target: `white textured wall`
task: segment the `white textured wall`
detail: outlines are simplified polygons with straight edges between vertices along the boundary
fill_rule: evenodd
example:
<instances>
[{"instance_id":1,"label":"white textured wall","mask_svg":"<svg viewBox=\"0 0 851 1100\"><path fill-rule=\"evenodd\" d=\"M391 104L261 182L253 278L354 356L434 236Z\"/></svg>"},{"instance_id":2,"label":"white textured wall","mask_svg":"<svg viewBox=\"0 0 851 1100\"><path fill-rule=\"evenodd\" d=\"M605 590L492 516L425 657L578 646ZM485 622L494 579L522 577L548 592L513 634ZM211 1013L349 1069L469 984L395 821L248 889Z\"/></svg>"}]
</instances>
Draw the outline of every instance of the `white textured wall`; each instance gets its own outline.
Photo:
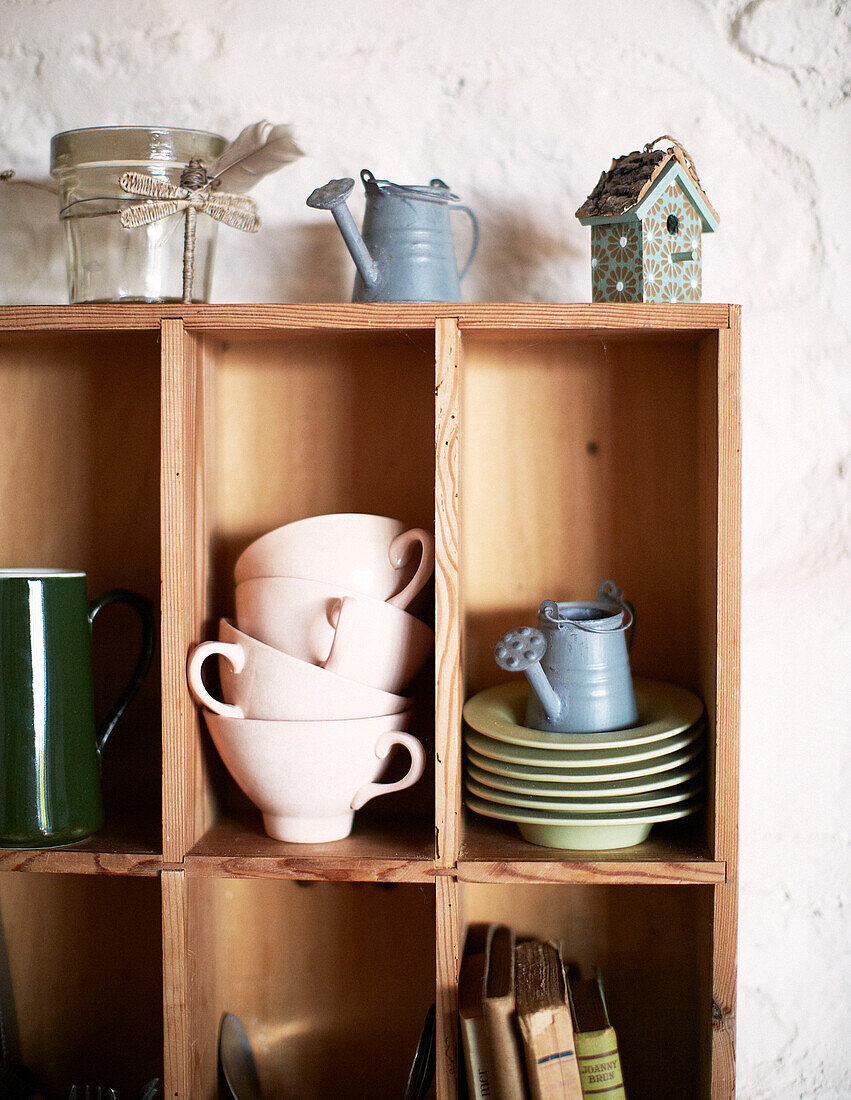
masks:
<instances>
[{"instance_id":1,"label":"white textured wall","mask_svg":"<svg viewBox=\"0 0 851 1100\"><path fill-rule=\"evenodd\" d=\"M744 570L739 1077L742 1098L837 1098L851 1096L849 922L849 657L851 653L849 542L849 115L851 12L845 0L675 0L544 2L525 0L431 0L426 4L325 0L314 4L265 0L207 0L191 5L154 0L0 0L0 161L27 175L46 173L50 135L78 125L158 123L215 129L229 136L257 118L294 122L307 157L255 189L265 224L258 239L222 230L214 301L328 300L347 296L352 274L329 215L305 208L306 194L332 176L353 175L363 166L404 183L444 177L480 214L484 243L465 289L468 299L588 301L589 237L572 215L611 158L667 131L683 140L721 217L720 231L705 241L704 299L744 305ZM0 302L62 302L66 296L54 200L16 190L0 197Z\"/></svg>"}]
</instances>

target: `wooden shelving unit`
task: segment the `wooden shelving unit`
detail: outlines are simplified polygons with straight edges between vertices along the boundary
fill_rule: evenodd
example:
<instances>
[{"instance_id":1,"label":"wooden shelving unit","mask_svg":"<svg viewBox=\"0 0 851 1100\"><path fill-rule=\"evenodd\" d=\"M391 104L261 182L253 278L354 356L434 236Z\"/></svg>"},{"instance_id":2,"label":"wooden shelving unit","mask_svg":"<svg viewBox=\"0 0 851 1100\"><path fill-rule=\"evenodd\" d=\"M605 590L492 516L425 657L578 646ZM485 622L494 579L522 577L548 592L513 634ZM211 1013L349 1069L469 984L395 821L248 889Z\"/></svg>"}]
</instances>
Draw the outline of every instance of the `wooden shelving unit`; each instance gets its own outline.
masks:
<instances>
[{"instance_id":1,"label":"wooden shelving unit","mask_svg":"<svg viewBox=\"0 0 851 1100\"><path fill-rule=\"evenodd\" d=\"M0 851L0 902L26 1059L53 1096L65 1098L71 1081L99 1080L130 1093L155 1073L165 1074L166 1096L208 1100L216 1095L216 1025L223 1010L239 1013L249 1029L269 1096L400 1097L426 1007L438 1004L437 1096L449 1100L459 1092L455 980L467 923L503 919L522 933L560 937L571 960L603 967L630 1098L732 1097L734 1089L739 651L740 338L737 306L395 305L5 307L0 310L0 352L4 558L7 566L85 568L92 596L114 584L138 589L157 602L161 618L160 663L108 746L103 767L107 828L83 845L52 851ZM435 622L436 666L415 685L418 732L433 762L420 784L359 813L352 837L332 845L298 846L273 841L220 764L185 685L186 652L233 609L232 563L259 533L303 516L334 511L376 512L435 529L436 578L418 613ZM695 819L655 830L646 844L620 852L561 852L526 845L516 830L462 809L461 708L464 698L501 678L490 654L497 636L531 618L542 597L579 598L611 575L639 609L633 671L678 682L700 693L708 712L708 806ZM132 633L118 611L98 622L94 655L99 706L132 658Z\"/></svg>"}]
</instances>

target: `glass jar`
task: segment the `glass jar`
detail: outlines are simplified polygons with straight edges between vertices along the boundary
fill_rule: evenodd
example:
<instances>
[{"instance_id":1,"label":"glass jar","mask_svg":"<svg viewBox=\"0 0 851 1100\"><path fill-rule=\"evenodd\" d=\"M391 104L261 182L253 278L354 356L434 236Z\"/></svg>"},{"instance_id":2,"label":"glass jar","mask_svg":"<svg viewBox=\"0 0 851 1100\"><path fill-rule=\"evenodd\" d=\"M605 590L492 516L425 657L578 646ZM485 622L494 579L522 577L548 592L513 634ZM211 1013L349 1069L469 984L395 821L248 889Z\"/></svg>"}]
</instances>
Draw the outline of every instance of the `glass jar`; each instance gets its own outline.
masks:
<instances>
[{"instance_id":1,"label":"glass jar","mask_svg":"<svg viewBox=\"0 0 851 1100\"><path fill-rule=\"evenodd\" d=\"M208 168L225 147L225 139L217 134L187 129L151 127L103 127L72 130L55 135L51 141L51 173L59 182L61 199L60 217L64 224L70 302L156 302L181 301L183 296L184 216L182 211L138 228L123 229L118 213L127 206L152 201L129 195L119 184L120 175L129 170L166 179L177 186L182 172L192 158L199 158ZM209 301L217 226L216 221L203 214L197 217L193 302Z\"/></svg>"}]
</instances>

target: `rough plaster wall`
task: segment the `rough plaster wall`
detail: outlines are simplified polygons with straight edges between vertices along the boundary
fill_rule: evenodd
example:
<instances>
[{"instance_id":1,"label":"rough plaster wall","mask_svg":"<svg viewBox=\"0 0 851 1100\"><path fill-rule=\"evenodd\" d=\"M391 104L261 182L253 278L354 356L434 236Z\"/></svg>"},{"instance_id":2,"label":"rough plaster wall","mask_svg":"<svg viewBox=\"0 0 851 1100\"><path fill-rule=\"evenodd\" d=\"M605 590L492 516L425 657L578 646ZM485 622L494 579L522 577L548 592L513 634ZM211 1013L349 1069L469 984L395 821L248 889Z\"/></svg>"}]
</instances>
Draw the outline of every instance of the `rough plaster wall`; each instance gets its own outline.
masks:
<instances>
[{"instance_id":1,"label":"rough plaster wall","mask_svg":"<svg viewBox=\"0 0 851 1100\"><path fill-rule=\"evenodd\" d=\"M741 302L744 308L744 527L739 1094L747 1099L851 1096L849 922L849 618L849 421L848 213L851 11L844 0L675 0L545 2L431 0L427 5L329 0L314 4L262 0L209 0L189 7L160 0L5 0L0 3L0 162L26 174L45 174L51 134L82 125L159 123L215 129L229 136L258 117L294 122L307 157L255 189L265 224L257 239L222 230L214 301L329 300L348 296L352 272L329 216L304 207L312 187L364 167L406 183L442 176L478 211L483 245L464 292L472 300L587 301L589 296L589 237L572 216L610 159L664 132L676 134L693 154L722 226L704 247L704 300ZM17 189L0 200L0 302L64 302L64 268L53 200Z\"/></svg>"}]
</instances>

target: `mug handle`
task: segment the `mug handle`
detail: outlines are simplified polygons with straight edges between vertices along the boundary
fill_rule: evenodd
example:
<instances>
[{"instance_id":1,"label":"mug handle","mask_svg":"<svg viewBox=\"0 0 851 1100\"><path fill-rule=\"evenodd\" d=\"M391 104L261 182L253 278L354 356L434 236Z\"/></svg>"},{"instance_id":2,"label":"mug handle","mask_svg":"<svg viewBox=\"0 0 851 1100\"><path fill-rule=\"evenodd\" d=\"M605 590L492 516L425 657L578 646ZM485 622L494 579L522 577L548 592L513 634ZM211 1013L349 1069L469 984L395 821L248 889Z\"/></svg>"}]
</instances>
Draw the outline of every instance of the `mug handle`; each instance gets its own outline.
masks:
<instances>
[{"instance_id":1,"label":"mug handle","mask_svg":"<svg viewBox=\"0 0 851 1100\"><path fill-rule=\"evenodd\" d=\"M390 543L389 556L394 568L401 568L413 543L420 543L422 548L420 563L414 576L404 589L385 602L402 609L406 608L423 587L434 569L434 539L430 533L421 528L413 528L399 535Z\"/></svg>"},{"instance_id":2,"label":"mug handle","mask_svg":"<svg viewBox=\"0 0 851 1100\"><path fill-rule=\"evenodd\" d=\"M155 626L152 602L146 597L131 590L121 589L112 589L93 600L89 601L88 619L90 628L94 626L94 620L103 608L116 603L123 603L131 607L137 614L140 620L142 631L140 652L130 678L96 732L96 746L100 756L113 729L140 688L151 666L155 643Z\"/></svg>"},{"instance_id":3,"label":"mug handle","mask_svg":"<svg viewBox=\"0 0 851 1100\"><path fill-rule=\"evenodd\" d=\"M418 739L406 733L389 731L380 735L375 745L375 755L380 758L385 758L396 744L401 745L408 749L411 757L411 765L405 776L397 782L388 784L374 782L366 784L359 789L353 797L350 804L351 809L358 810L369 801L378 796L402 790L411 786L419 780L425 768L425 750Z\"/></svg>"},{"instance_id":4,"label":"mug handle","mask_svg":"<svg viewBox=\"0 0 851 1100\"><path fill-rule=\"evenodd\" d=\"M199 644L192 652L188 663L187 676L190 689L197 702L213 712L224 717L244 718L245 715L241 707L217 700L209 692L203 682L201 671L204 663L210 656L219 655L227 659L236 674L241 673L245 666L245 652L240 644L217 641L209 641Z\"/></svg>"},{"instance_id":5,"label":"mug handle","mask_svg":"<svg viewBox=\"0 0 851 1100\"><path fill-rule=\"evenodd\" d=\"M357 644L358 620L356 613L358 605L357 597L346 596L333 601L328 617L329 621L334 628L334 634L330 651L326 659L321 666L328 671L349 678L347 674L344 654L347 649L351 650L352 643L351 639L355 639L355 649L359 648Z\"/></svg>"}]
</instances>

